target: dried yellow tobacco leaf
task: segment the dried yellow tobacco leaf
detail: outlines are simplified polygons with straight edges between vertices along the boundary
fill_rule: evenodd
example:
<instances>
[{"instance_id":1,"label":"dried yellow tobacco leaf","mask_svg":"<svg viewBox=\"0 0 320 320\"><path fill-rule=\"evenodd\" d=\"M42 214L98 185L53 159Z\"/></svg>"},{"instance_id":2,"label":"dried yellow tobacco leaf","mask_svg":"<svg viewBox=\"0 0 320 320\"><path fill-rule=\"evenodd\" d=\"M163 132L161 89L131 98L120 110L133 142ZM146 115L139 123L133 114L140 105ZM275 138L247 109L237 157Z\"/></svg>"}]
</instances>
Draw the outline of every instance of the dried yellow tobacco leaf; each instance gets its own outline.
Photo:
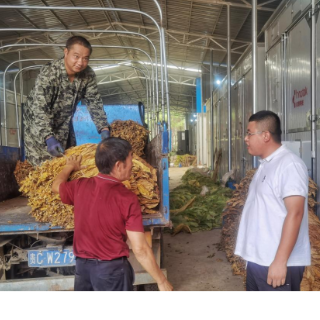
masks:
<instances>
[{"instance_id":1,"label":"dried yellow tobacco leaf","mask_svg":"<svg viewBox=\"0 0 320 320\"><path fill-rule=\"evenodd\" d=\"M54 226L62 226L66 228L74 228L73 210L73 206L65 205L62 203L59 195L52 193L51 188L54 180L64 166L66 161L65 157L61 157L46 161L40 166L28 172L28 176L24 180L20 181L20 191L29 198L29 204L32 209L31 213L37 221L44 222L49 222ZM131 179L122 183L137 195L140 203L143 214L153 214L159 212L156 210L150 210L157 207L160 201L159 191L156 178L156 169L151 166L135 154L133 156L133 167ZM82 155L82 164L86 168L71 174L70 181L82 177L92 177L98 175L98 170L95 164L95 160L96 144L85 144L80 146L74 147L66 150L65 155L68 157L72 155ZM16 169L18 175L19 166Z\"/></svg>"},{"instance_id":2,"label":"dried yellow tobacco leaf","mask_svg":"<svg viewBox=\"0 0 320 320\"><path fill-rule=\"evenodd\" d=\"M147 140L149 132L148 130L134 121L130 120L124 121L118 120L111 123L111 137L119 137L128 141L131 145L133 149L133 152L139 156L144 156L144 150Z\"/></svg>"}]
</instances>

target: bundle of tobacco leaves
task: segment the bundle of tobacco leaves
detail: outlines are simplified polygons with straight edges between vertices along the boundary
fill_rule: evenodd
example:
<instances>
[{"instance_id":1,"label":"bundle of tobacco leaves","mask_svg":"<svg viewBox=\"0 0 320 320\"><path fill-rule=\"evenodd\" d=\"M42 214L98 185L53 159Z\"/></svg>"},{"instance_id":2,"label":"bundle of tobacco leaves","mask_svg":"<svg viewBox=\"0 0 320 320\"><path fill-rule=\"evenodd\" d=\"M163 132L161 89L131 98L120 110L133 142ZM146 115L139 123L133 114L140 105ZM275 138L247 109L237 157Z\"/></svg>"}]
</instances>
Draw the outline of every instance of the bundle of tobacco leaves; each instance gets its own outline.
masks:
<instances>
[{"instance_id":1,"label":"bundle of tobacco leaves","mask_svg":"<svg viewBox=\"0 0 320 320\"><path fill-rule=\"evenodd\" d=\"M220 249L226 252L227 259L231 262L234 274L245 276L246 275L245 266L245 261L241 258L239 256L235 256L234 253L238 229L242 212L243 207L245 203L247 197L249 186L253 177L255 170L249 170L246 175L241 181L239 185L235 185L236 189L233 194L232 198L228 201L227 206L224 210L222 215L223 219L223 226L221 236Z\"/></svg>"},{"instance_id":2,"label":"bundle of tobacco leaves","mask_svg":"<svg viewBox=\"0 0 320 320\"><path fill-rule=\"evenodd\" d=\"M234 274L243 275L245 280L246 273L244 260L238 256L233 255L235 247L238 229L243 208L247 197L249 186L256 170L250 170L247 173L245 178L241 180L240 184L236 185L236 189L232 197L228 202L227 206L223 213L223 225L221 237L220 248L221 249L226 252L226 256L231 263ZM316 291L320 290L320 223L319 219L314 212L315 211L317 186L313 180L309 179L308 211L309 227L309 232L311 247L312 266L306 267L301 285L301 291Z\"/></svg>"},{"instance_id":3,"label":"bundle of tobacco leaves","mask_svg":"<svg viewBox=\"0 0 320 320\"><path fill-rule=\"evenodd\" d=\"M18 160L15 168L14 175L19 186L21 182L22 181L28 176L30 172L34 170L33 166L26 160L23 162L22 162Z\"/></svg>"},{"instance_id":4,"label":"bundle of tobacco leaves","mask_svg":"<svg viewBox=\"0 0 320 320\"><path fill-rule=\"evenodd\" d=\"M140 157L144 155L144 148L145 148L149 132L149 131L142 126L136 122L131 120L124 121L120 120L116 120L111 125L111 137L119 137L130 142L134 153Z\"/></svg>"},{"instance_id":5,"label":"bundle of tobacco leaves","mask_svg":"<svg viewBox=\"0 0 320 320\"><path fill-rule=\"evenodd\" d=\"M308 209L309 235L310 239L311 249L311 266L306 267L301 285L301 291L320 291L320 222L318 217L316 216L315 211L316 201L315 201L318 188L313 180L309 179L309 186Z\"/></svg>"},{"instance_id":6,"label":"bundle of tobacco leaves","mask_svg":"<svg viewBox=\"0 0 320 320\"><path fill-rule=\"evenodd\" d=\"M182 167L188 167L192 165L192 166L196 165L196 156L187 154L183 155L177 155L175 160L173 164L177 166L181 164Z\"/></svg>"},{"instance_id":7,"label":"bundle of tobacco leaves","mask_svg":"<svg viewBox=\"0 0 320 320\"><path fill-rule=\"evenodd\" d=\"M60 173L66 162L66 158L62 157L46 161L40 167L35 167L23 181L20 181L20 191L30 199L28 203L32 209L31 214L37 221L44 222L49 222L54 226L62 226L66 228L74 228L73 210L73 206L65 205L61 202L60 196L51 192L53 180ZM157 179L156 169L151 166L138 156L134 154L132 174L129 181L123 181L124 185L138 196L141 207L142 213L157 213L156 207L158 206L160 200ZM98 170L95 164L95 160L96 144L85 144L68 149L65 153L66 157L73 155L82 155L82 165L86 168L71 174L70 181L82 177L92 177L98 174Z\"/></svg>"},{"instance_id":8,"label":"bundle of tobacco leaves","mask_svg":"<svg viewBox=\"0 0 320 320\"><path fill-rule=\"evenodd\" d=\"M226 201L232 196L232 190L228 188L224 188L215 182L207 175L197 169L191 169L186 172L182 178L182 184L170 192L170 217L174 227L173 234L176 234L182 231L191 232L196 232L200 230L211 230L212 228L221 226L221 213L226 204ZM201 195L202 191L205 187L206 192Z\"/></svg>"}]
</instances>

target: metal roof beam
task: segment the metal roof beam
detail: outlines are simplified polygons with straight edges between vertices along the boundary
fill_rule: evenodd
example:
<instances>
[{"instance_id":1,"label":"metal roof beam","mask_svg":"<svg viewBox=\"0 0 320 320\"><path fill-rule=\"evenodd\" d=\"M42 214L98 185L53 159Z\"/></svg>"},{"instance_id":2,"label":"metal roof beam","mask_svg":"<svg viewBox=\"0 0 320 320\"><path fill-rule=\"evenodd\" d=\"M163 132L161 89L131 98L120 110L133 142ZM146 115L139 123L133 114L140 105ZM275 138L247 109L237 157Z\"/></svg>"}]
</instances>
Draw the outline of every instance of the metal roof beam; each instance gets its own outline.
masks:
<instances>
[{"instance_id":1,"label":"metal roof beam","mask_svg":"<svg viewBox=\"0 0 320 320\"><path fill-rule=\"evenodd\" d=\"M98 82L98 85L108 84L112 83L116 83L126 81L138 79L142 79L146 80L147 79L143 76L125 76L124 78L118 77L115 79L111 79L111 77L108 78L110 78L108 81ZM189 83L185 82L177 81L167 81L172 84L173 84L189 86L196 87L196 84ZM160 79L157 81L161 81Z\"/></svg>"},{"instance_id":2,"label":"metal roof beam","mask_svg":"<svg viewBox=\"0 0 320 320\"><path fill-rule=\"evenodd\" d=\"M252 9L252 5L248 4L244 4L224 1L222 0L185 0L183 1L189 2L191 1L195 3L202 3L214 5L229 5L233 7L245 8L249 8ZM257 8L257 10L263 11L267 11L272 12L275 10L271 8L267 8L260 6L262 5L258 5Z\"/></svg>"},{"instance_id":3,"label":"metal roof beam","mask_svg":"<svg viewBox=\"0 0 320 320\"><path fill-rule=\"evenodd\" d=\"M218 40L227 41L226 37L219 36L215 36L198 33L186 32L181 31L172 29L167 29L166 28L165 33L176 34L186 36L193 36L197 37L208 38ZM143 26L139 25L130 23L126 23L112 22L112 25L120 25L130 27L140 28ZM249 44L251 43L250 41L246 41L234 39L230 40L235 41L241 43L245 43ZM151 30L158 30L154 27L150 26L144 26L143 28ZM97 28L105 26L105 24L101 24L103 25L96 25Z\"/></svg>"}]
</instances>

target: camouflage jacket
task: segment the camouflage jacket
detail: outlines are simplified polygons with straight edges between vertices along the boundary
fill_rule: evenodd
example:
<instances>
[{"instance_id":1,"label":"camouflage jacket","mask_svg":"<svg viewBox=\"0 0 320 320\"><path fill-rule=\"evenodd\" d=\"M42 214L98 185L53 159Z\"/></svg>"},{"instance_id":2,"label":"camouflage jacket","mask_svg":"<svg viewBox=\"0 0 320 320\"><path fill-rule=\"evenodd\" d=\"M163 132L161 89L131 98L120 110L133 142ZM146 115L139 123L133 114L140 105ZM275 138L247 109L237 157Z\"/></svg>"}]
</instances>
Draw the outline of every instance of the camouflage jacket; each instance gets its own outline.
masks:
<instances>
[{"instance_id":1,"label":"camouflage jacket","mask_svg":"<svg viewBox=\"0 0 320 320\"><path fill-rule=\"evenodd\" d=\"M77 105L81 98L85 100L92 119L96 126L98 132L100 133L101 129L108 126L106 115L103 109L103 105L101 97L98 91L95 74L93 70L88 66L85 70L77 74L73 82L70 82L64 64L64 58L62 58L51 62L42 67L36 81L35 86L30 93L27 99L24 110L24 120L25 130L24 134L26 154L27 159L34 165L38 165L43 161L50 158L49 154L46 151L46 145L45 141L46 137L52 135L66 148L68 139L71 121Z\"/></svg>"}]
</instances>

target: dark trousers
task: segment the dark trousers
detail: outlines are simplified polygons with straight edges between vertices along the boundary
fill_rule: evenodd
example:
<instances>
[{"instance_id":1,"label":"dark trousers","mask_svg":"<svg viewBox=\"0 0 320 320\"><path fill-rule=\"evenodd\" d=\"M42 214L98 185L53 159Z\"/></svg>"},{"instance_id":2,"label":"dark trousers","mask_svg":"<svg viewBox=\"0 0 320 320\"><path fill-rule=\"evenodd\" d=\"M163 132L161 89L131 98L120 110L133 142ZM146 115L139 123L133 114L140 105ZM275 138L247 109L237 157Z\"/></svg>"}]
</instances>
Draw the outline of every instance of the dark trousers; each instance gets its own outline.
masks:
<instances>
[{"instance_id":1,"label":"dark trousers","mask_svg":"<svg viewBox=\"0 0 320 320\"><path fill-rule=\"evenodd\" d=\"M297 266L287 267L287 272L285 284L279 287L274 288L267 283L267 279L269 267L263 266L250 262L247 263L247 268L246 291L300 291L300 284L302 280L305 267L303 266Z\"/></svg>"},{"instance_id":2,"label":"dark trousers","mask_svg":"<svg viewBox=\"0 0 320 320\"><path fill-rule=\"evenodd\" d=\"M77 257L76 262L76 269L74 291L133 291L134 271L129 261L124 257L109 261L102 261L94 259L85 259Z\"/></svg>"}]
</instances>

